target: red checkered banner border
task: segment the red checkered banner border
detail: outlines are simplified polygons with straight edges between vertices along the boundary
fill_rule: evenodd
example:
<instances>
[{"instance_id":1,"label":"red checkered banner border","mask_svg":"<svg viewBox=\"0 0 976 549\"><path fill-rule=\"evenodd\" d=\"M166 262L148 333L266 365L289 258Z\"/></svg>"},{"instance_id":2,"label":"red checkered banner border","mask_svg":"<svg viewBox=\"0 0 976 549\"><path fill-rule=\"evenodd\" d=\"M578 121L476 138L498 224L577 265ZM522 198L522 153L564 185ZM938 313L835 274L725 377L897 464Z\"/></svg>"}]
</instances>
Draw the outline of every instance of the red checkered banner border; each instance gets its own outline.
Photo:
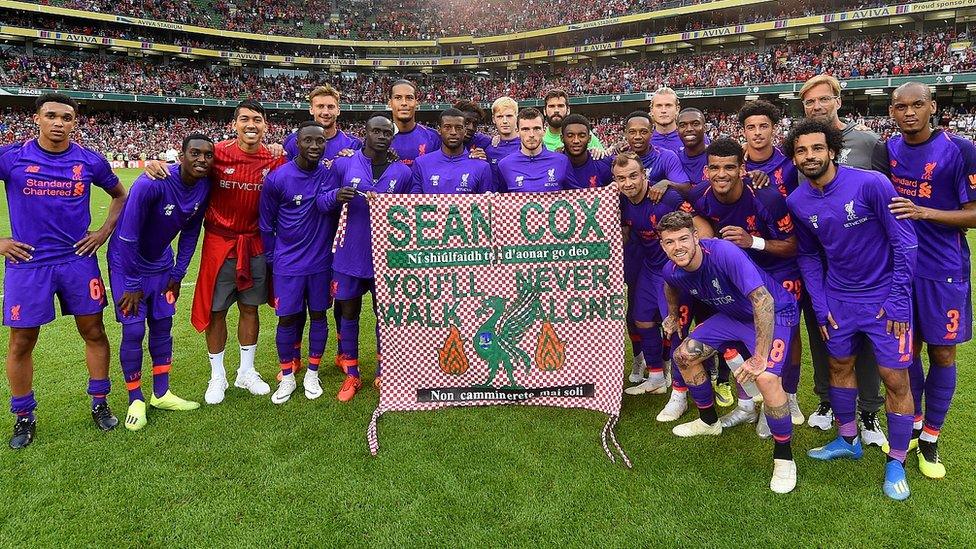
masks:
<instances>
[{"instance_id":1,"label":"red checkered banner border","mask_svg":"<svg viewBox=\"0 0 976 549\"><path fill-rule=\"evenodd\" d=\"M620 411L625 334L626 295L623 278L619 199L612 187L550 193L462 195L377 195L370 203L378 323L384 354L382 390L366 435L372 455L378 451L376 421L387 411L429 410L449 406L519 404L592 409L609 415L602 434L602 444L611 461L616 461L608 443L613 444L628 468L631 463L616 441L614 430Z\"/></svg>"}]
</instances>

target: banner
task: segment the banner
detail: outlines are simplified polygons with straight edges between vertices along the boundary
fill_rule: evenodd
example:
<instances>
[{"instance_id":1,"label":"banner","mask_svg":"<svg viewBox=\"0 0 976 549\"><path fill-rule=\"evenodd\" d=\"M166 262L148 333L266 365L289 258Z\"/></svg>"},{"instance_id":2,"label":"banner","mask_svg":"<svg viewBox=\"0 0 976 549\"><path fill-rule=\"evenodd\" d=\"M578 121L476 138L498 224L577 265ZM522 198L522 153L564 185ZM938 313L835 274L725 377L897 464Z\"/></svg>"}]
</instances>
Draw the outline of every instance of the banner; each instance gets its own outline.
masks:
<instances>
[{"instance_id":1,"label":"banner","mask_svg":"<svg viewBox=\"0 0 976 549\"><path fill-rule=\"evenodd\" d=\"M616 460L607 443L613 443L628 468L631 463L615 440L614 429L620 410L623 376L626 300L622 269L622 247L618 193L609 188L533 194L438 195L378 195L370 204L377 319L383 350L383 375L379 403L366 434L372 455L378 451L376 420L387 411L429 410L449 406L519 404L591 409L609 415L601 443L612 462Z\"/></svg>"}]
</instances>

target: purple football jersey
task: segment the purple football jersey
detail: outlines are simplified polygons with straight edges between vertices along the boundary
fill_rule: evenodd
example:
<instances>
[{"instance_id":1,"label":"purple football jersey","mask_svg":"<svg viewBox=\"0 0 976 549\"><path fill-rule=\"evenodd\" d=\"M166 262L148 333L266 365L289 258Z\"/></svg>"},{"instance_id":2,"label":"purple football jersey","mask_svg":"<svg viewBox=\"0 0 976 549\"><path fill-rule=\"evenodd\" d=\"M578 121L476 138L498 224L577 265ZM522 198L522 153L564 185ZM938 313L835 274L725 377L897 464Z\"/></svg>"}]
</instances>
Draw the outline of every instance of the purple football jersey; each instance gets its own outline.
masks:
<instances>
[{"instance_id":1,"label":"purple football jersey","mask_svg":"<svg viewBox=\"0 0 976 549\"><path fill-rule=\"evenodd\" d=\"M838 165L836 178L819 191L806 180L786 199L798 240L798 263L820 324L825 324L828 310L825 298L862 303L883 303L887 314L892 320L909 321L911 314L911 285L915 270L917 247L916 235L910 220L896 220L888 209L891 199L897 195L890 181L881 173Z\"/></svg>"},{"instance_id":2,"label":"purple football jersey","mask_svg":"<svg viewBox=\"0 0 976 549\"><path fill-rule=\"evenodd\" d=\"M907 144L899 134L887 141L891 177L897 192L920 206L943 210L961 210L963 204L976 200L976 146L969 140L937 129L926 142L916 145ZM912 221L918 238L918 264L923 267L917 270L916 276L936 280L968 280L970 276L970 251L964 230L929 221Z\"/></svg>"},{"instance_id":3,"label":"purple football jersey","mask_svg":"<svg viewBox=\"0 0 976 549\"><path fill-rule=\"evenodd\" d=\"M648 182L653 185L665 179L672 182L681 183L689 181L687 176L676 154L669 149L652 146L645 154L640 157L647 174Z\"/></svg>"},{"instance_id":4,"label":"purple football jersey","mask_svg":"<svg viewBox=\"0 0 976 549\"><path fill-rule=\"evenodd\" d=\"M660 244L656 228L658 221L667 214L679 210L691 212L692 208L680 195L676 190L669 189L657 204L647 197L635 205L628 199L622 196L620 201L622 225L629 228L629 242L635 243L635 250L639 250L638 255L645 265L654 272L661 272L661 268L667 261L667 257Z\"/></svg>"},{"instance_id":5,"label":"purple football jersey","mask_svg":"<svg viewBox=\"0 0 976 549\"><path fill-rule=\"evenodd\" d=\"M417 157L439 150L441 146L441 140L439 134L434 130L420 124L416 124L414 128L407 132L399 132L394 135L391 146L398 156L400 162L410 167Z\"/></svg>"},{"instance_id":6,"label":"purple football jersey","mask_svg":"<svg viewBox=\"0 0 976 549\"><path fill-rule=\"evenodd\" d=\"M699 251L702 255L702 262L698 269L689 272L668 261L663 269L665 282L675 288L712 307L715 311L737 320L753 322L755 314L749 294L764 285L773 298L777 325L792 326L798 322L798 312L795 299L764 271L756 266L743 250L730 242L717 239L701 239Z\"/></svg>"},{"instance_id":7,"label":"purple football jersey","mask_svg":"<svg viewBox=\"0 0 976 549\"><path fill-rule=\"evenodd\" d=\"M759 170L766 174L769 178L771 185L775 185L782 195L786 196L793 192L798 186L798 173L796 168L791 159L788 159L778 148L774 147L772 155L764 161L760 162L756 162L752 161L747 157L745 162L747 171Z\"/></svg>"},{"instance_id":8,"label":"purple football jersey","mask_svg":"<svg viewBox=\"0 0 976 549\"><path fill-rule=\"evenodd\" d=\"M409 192L412 176L411 169L401 162L395 162L387 166L380 178L374 179L371 159L365 156L362 151L357 151L352 157L338 157L328 171L327 184L322 188L329 189L350 186L362 192L390 193L403 194ZM344 239L337 247L333 262L334 271L358 278L374 278L374 273L372 261L371 235L368 204L363 196L357 195L348 204L348 208ZM337 207L334 192L319 193L318 205L322 211L332 211Z\"/></svg>"},{"instance_id":9,"label":"purple football jersey","mask_svg":"<svg viewBox=\"0 0 976 549\"><path fill-rule=\"evenodd\" d=\"M745 230L750 234L764 239L783 240L794 234L794 227L784 198L775 187L769 186L756 190L747 185L743 185L742 193L736 202L729 204L721 202L709 186L693 205L696 212L710 220L714 226L718 235L725 226L737 226ZM746 252L757 265L778 280L799 277L799 269L795 258L781 258L762 250L747 249Z\"/></svg>"},{"instance_id":10,"label":"purple football jersey","mask_svg":"<svg viewBox=\"0 0 976 549\"><path fill-rule=\"evenodd\" d=\"M209 178L198 179L192 186L185 185L180 174L181 168L179 164L168 167L169 175L163 180L153 180L143 174L134 181L120 215L116 229L109 241L107 257L113 272L121 274L124 279L125 291L136 291L142 289L143 277L167 273L171 279L180 280L184 278L196 247L207 204L211 183ZM179 234L175 261L171 244Z\"/></svg>"},{"instance_id":11,"label":"purple football jersey","mask_svg":"<svg viewBox=\"0 0 976 549\"><path fill-rule=\"evenodd\" d=\"M495 167L499 161L509 155L520 151L521 143L520 138L516 136L515 138L507 140L500 140L497 146L492 146L489 144L485 149L486 155L490 163Z\"/></svg>"},{"instance_id":12,"label":"purple football jersey","mask_svg":"<svg viewBox=\"0 0 976 549\"><path fill-rule=\"evenodd\" d=\"M586 153L586 160L581 166L572 166L574 183L572 188L591 188L607 186L611 183L613 177L611 169L613 157L606 157L600 160L595 160L588 150Z\"/></svg>"},{"instance_id":13,"label":"purple football jersey","mask_svg":"<svg viewBox=\"0 0 976 549\"><path fill-rule=\"evenodd\" d=\"M656 147L677 153L684 146L677 130L676 129L666 134L662 134L655 130L652 132L651 144Z\"/></svg>"},{"instance_id":14,"label":"purple football jersey","mask_svg":"<svg viewBox=\"0 0 976 549\"><path fill-rule=\"evenodd\" d=\"M305 171L292 161L271 172L265 177L259 204L259 225L266 255L276 275L301 276L330 270L332 263L332 244L338 221L338 207L329 211L320 211L316 204L318 196L332 191L333 197L338 187L335 181L328 181L328 169L320 164L310 171Z\"/></svg>"},{"instance_id":15,"label":"purple football jersey","mask_svg":"<svg viewBox=\"0 0 976 549\"><path fill-rule=\"evenodd\" d=\"M480 194L494 191L494 177L489 163L483 160L470 158L468 150L464 150L457 156L447 156L442 149L417 158L414 163L412 169L413 174L410 192L417 194Z\"/></svg>"},{"instance_id":16,"label":"purple football jersey","mask_svg":"<svg viewBox=\"0 0 976 549\"><path fill-rule=\"evenodd\" d=\"M0 178L5 182L8 211L13 239L33 245L32 260L15 264L7 263L7 268L27 268L77 259L74 244L85 237L91 223L90 194L92 184L107 190L116 187L120 182L103 155L72 142L65 152L51 153L41 148L36 140L30 140L19 148L13 147L0 157Z\"/></svg>"}]
</instances>

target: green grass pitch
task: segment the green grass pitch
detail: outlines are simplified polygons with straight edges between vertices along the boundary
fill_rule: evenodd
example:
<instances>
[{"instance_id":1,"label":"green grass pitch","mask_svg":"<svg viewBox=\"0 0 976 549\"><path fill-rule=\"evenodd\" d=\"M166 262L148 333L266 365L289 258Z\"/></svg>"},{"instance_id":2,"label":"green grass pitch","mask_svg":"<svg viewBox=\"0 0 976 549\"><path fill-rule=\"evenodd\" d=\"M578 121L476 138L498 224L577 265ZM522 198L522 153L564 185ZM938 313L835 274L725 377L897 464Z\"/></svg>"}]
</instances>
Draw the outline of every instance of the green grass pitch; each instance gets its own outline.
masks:
<instances>
[{"instance_id":1,"label":"green grass pitch","mask_svg":"<svg viewBox=\"0 0 976 549\"><path fill-rule=\"evenodd\" d=\"M346 405L333 399L342 378L335 368L323 366L324 397L310 403L300 391L282 407L231 388L223 404L183 413L150 410L148 427L140 432L96 432L89 417L82 346L71 318L61 318L44 328L35 354L38 438L26 452L6 449L12 415L2 422L3 446L0 450L0 546L333 546L523 546L602 547L650 546L767 547L963 547L976 545L976 405L973 343L959 352L959 388L940 448L949 473L942 482L922 478L911 455L908 466L912 497L905 503L890 502L881 493L883 455L872 447L861 462L816 463L804 451L827 441L830 435L803 426L793 436L800 481L794 493L780 497L768 491L772 441L761 441L744 426L712 439L680 440L653 419L667 397L625 397L617 436L635 464L633 471L609 463L598 441L605 417L593 412L532 407L500 407L389 414L380 421L381 454L369 456L364 432L378 398L371 386ZM204 338L189 326L190 286L182 295L175 326L173 390L181 396L201 401L209 374ZM273 341L275 321L271 309L263 308L257 367L272 384L277 366ZM111 406L121 418L127 403L117 358L120 330L108 309L105 318L113 353ZM805 414L815 405L809 360L805 358L800 400ZM366 341L364 376L370 381L375 367L371 322L361 329ZM94 191L93 216L99 224L105 215L106 194ZM239 360L232 336L226 355L231 374ZM128 185L139 172L125 169L119 174ZM324 364L331 364L335 346L332 340ZM4 207L1 234L10 234ZM10 390L4 381L0 393L5 404ZM195 261L186 280L196 279ZM144 381L149 384L148 353Z\"/></svg>"}]
</instances>

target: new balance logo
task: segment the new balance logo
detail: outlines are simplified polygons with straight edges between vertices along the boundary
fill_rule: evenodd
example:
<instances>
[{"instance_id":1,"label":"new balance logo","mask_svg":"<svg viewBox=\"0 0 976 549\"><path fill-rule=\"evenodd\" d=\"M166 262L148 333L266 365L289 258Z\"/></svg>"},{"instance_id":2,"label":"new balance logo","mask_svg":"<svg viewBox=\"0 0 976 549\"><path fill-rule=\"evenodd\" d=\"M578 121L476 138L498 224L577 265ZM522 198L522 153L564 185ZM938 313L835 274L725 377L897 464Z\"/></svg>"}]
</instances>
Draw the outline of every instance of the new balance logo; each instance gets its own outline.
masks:
<instances>
[{"instance_id":1,"label":"new balance logo","mask_svg":"<svg viewBox=\"0 0 976 549\"><path fill-rule=\"evenodd\" d=\"M300 206L303 198L303 194L295 194L292 199L294 202L296 206Z\"/></svg>"},{"instance_id":2,"label":"new balance logo","mask_svg":"<svg viewBox=\"0 0 976 549\"><path fill-rule=\"evenodd\" d=\"M814 229L818 229L819 228L818 223L818 216L816 215L812 215L808 217L811 224Z\"/></svg>"},{"instance_id":3,"label":"new balance logo","mask_svg":"<svg viewBox=\"0 0 976 549\"><path fill-rule=\"evenodd\" d=\"M175 208L175 204L166 204L163 209L165 217L166 216L171 216Z\"/></svg>"},{"instance_id":4,"label":"new balance logo","mask_svg":"<svg viewBox=\"0 0 976 549\"><path fill-rule=\"evenodd\" d=\"M515 181L517 187L521 187L523 186L524 176L519 175L521 176L516 176Z\"/></svg>"},{"instance_id":5,"label":"new balance logo","mask_svg":"<svg viewBox=\"0 0 976 549\"><path fill-rule=\"evenodd\" d=\"M438 186L439 182L440 176L435 174L436 175L431 175L430 179L432 187L433 186Z\"/></svg>"},{"instance_id":6,"label":"new balance logo","mask_svg":"<svg viewBox=\"0 0 976 549\"><path fill-rule=\"evenodd\" d=\"M229 175L235 173L235 168L230 167L224 169L224 174Z\"/></svg>"},{"instance_id":7,"label":"new balance logo","mask_svg":"<svg viewBox=\"0 0 976 549\"><path fill-rule=\"evenodd\" d=\"M25 168L25 173L30 173L34 174L39 173L40 169L40 166L36 165L30 165Z\"/></svg>"}]
</instances>

